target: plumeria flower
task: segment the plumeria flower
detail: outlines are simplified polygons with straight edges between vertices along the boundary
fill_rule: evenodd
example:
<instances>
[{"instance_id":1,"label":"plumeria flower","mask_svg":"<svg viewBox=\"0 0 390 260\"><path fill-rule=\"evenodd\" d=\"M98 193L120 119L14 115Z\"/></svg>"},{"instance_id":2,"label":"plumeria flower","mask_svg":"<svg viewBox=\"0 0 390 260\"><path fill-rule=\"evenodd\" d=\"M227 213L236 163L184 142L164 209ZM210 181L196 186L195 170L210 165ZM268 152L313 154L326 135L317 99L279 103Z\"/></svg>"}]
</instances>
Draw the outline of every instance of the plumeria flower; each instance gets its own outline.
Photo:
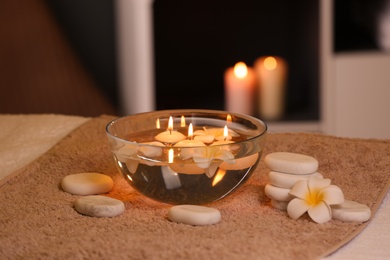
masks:
<instances>
[{"instance_id":1,"label":"plumeria flower","mask_svg":"<svg viewBox=\"0 0 390 260\"><path fill-rule=\"evenodd\" d=\"M224 128L205 128L204 126L203 130L198 130L193 133L195 141L196 140L200 140L205 142L206 143L210 143L215 140L225 140L223 139L229 140L233 137L237 137L240 135L234 131L230 129L228 129L228 136L224 138Z\"/></svg>"},{"instance_id":2,"label":"plumeria flower","mask_svg":"<svg viewBox=\"0 0 390 260\"><path fill-rule=\"evenodd\" d=\"M218 165L225 161L231 164L235 163L234 155L228 150L217 146L213 147L214 146L209 146L205 148L198 148L194 149L194 153L192 156L193 160L197 165L197 166L201 168L206 169L207 176L211 178L215 173L217 169Z\"/></svg>"},{"instance_id":3,"label":"plumeria flower","mask_svg":"<svg viewBox=\"0 0 390 260\"><path fill-rule=\"evenodd\" d=\"M339 187L332 185L330 179L309 178L306 180L300 180L295 183L290 192L290 195L296 197L290 201L287 208L288 215L293 219L297 219L307 211L311 219L317 223L326 223L332 219L332 212L330 206L340 204L344 202L344 196L342 191Z\"/></svg>"}]
</instances>

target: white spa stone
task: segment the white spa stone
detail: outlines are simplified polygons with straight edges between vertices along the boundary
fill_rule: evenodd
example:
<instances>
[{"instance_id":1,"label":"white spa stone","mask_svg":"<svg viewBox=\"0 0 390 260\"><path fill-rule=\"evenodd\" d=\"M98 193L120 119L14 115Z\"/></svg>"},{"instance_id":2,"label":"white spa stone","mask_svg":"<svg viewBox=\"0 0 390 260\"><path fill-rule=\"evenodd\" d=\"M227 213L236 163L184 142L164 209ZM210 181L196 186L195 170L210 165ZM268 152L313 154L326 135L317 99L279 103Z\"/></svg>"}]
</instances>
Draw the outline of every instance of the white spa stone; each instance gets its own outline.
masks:
<instances>
[{"instance_id":1,"label":"white spa stone","mask_svg":"<svg viewBox=\"0 0 390 260\"><path fill-rule=\"evenodd\" d=\"M270 184L267 184L265 187L265 194L272 200L288 202L292 200L294 197L288 193L292 190L290 189L282 188L274 186Z\"/></svg>"},{"instance_id":2,"label":"white spa stone","mask_svg":"<svg viewBox=\"0 0 390 260\"><path fill-rule=\"evenodd\" d=\"M275 152L267 155L264 160L265 164L271 171L275 171L280 172L292 174L310 174L316 172L318 168L318 161L314 158L310 156L301 154L285 152Z\"/></svg>"},{"instance_id":3,"label":"white spa stone","mask_svg":"<svg viewBox=\"0 0 390 260\"><path fill-rule=\"evenodd\" d=\"M61 186L63 190L69 193L76 195L90 195L106 193L110 191L113 187L114 182L113 182L112 178L106 175L99 173L88 172L86 173L81 173L68 175L63 178L61 182Z\"/></svg>"},{"instance_id":4,"label":"white spa stone","mask_svg":"<svg viewBox=\"0 0 390 260\"><path fill-rule=\"evenodd\" d=\"M287 211L287 207L289 202L283 201L279 201L271 199L271 206L279 210L286 211Z\"/></svg>"},{"instance_id":5,"label":"white spa stone","mask_svg":"<svg viewBox=\"0 0 390 260\"><path fill-rule=\"evenodd\" d=\"M371 216L371 211L369 207L363 204L354 201L346 200L342 203L337 205L331 205L332 213L332 218L343 221L348 221L365 222L369 220Z\"/></svg>"},{"instance_id":6,"label":"white spa stone","mask_svg":"<svg viewBox=\"0 0 390 260\"><path fill-rule=\"evenodd\" d=\"M191 205L178 205L170 208L168 212L168 219L174 222L192 225L208 225L217 224L221 219L221 215L218 209L203 206Z\"/></svg>"},{"instance_id":7,"label":"white spa stone","mask_svg":"<svg viewBox=\"0 0 390 260\"><path fill-rule=\"evenodd\" d=\"M89 196L81 197L75 201L74 206L77 212L81 213L81 214L93 217L113 217L119 215L123 213L125 209L124 203L122 201L112 198L104 196L98 195L93 195Z\"/></svg>"},{"instance_id":8,"label":"white spa stone","mask_svg":"<svg viewBox=\"0 0 390 260\"><path fill-rule=\"evenodd\" d=\"M312 177L323 179L323 177L320 173L316 172L311 174L302 175L304 174L290 174L272 171L270 171L268 176L269 178L269 183L273 185L278 187L283 188L291 189L294 184L299 180L309 179L307 178Z\"/></svg>"}]
</instances>

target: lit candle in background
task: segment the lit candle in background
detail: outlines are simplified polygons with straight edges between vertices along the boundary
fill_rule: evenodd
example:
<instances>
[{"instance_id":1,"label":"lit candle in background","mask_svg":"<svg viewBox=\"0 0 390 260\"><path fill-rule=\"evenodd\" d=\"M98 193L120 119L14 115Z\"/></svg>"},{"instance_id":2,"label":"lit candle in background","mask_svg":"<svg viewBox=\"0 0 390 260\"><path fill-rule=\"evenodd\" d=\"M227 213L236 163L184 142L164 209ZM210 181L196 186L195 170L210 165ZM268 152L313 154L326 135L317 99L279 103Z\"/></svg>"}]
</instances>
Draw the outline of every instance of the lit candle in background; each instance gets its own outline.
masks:
<instances>
[{"instance_id":1,"label":"lit candle in background","mask_svg":"<svg viewBox=\"0 0 390 260\"><path fill-rule=\"evenodd\" d=\"M258 92L259 94L258 104L259 108L259 115L264 119L274 120L281 118L284 112L284 105L285 87L287 75L287 64L282 58L278 57L262 57L257 59L255 63L255 69L257 77L259 90Z\"/></svg>"},{"instance_id":2,"label":"lit candle in background","mask_svg":"<svg viewBox=\"0 0 390 260\"><path fill-rule=\"evenodd\" d=\"M253 109L254 93L256 82L255 74L252 68L248 68L243 62L238 62L234 68L228 68L225 73L224 77L225 81L225 109L228 111L246 114L253 115Z\"/></svg>"},{"instance_id":3,"label":"lit candle in background","mask_svg":"<svg viewBox=\"0 0 390 260\"><path fill-rule=\"evenodd\" d=\"M183 116L181 116L181 127L185 127L186 125L185 117Z\"/></svg>"}]
</instances>

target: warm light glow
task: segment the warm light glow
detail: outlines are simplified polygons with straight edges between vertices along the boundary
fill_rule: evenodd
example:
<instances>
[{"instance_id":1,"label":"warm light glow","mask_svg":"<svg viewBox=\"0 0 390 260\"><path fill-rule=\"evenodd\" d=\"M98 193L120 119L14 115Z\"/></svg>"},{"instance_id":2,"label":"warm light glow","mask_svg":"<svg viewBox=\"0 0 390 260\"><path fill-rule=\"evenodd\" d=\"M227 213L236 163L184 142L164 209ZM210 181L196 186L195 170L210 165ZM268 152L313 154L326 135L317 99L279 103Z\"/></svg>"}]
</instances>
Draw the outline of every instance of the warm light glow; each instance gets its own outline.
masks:
<instances>
[{"instance_id":1,"label":"warm light glow","mask_svg":"<svg viewBox=\"0 0 390 260\"><path fill-rule=\"evenodd\" d=\"M222 180L226 173L226 170L218 169L218 170L213 180L212 185L214 187L216 185Z\"/></svg>"},{"instance_id":2,"label":"warm light glow","mask_svg":"<svg viewBox=\"0 0 390 260\"><path fill-rule=\"evenodd\" d=\"M169 163L173 163L174 154L174 150L172 149L170 149L168 153L168 161Z\"/></svg>"},{"instance_id":3,"label":"warm light glow","mask_svg":"<svg viewBox=\"0 0 390 260\"><path fill-rule=\"evenodd\" d=\"M265 58L264 61L264 67L268 70L274 70L277 66L277 62L275 58L270 56L270 57Z\"/></svg>"},{"instance_id":4,"label":"warm light glow","mask_svg":"<svg viewBox=\"0 0 390 260\"><path fill-rule=\"evenodd\" d=\"M242 78L246 77L246 76L248 72L246 64L243 62L238 62L234 67L234 73L237 78Z\"/></svg>"},{"instance_id":5,"label":"warm light glow","mask_svg":"<svg viewBox=\"0 0 390 260\"><path fill-rule=\"evenodd\" d=\"M173 120L172 116L169 117L168 126L168 131L170 131L170 133L173 129Z\"/></svg>"},{"instance_id":6,"label":"warm light glow","mask_svg":"<svg viewBox=\"0 0 390 260\"><path fill-rule=\"evenodd\" d=\"M228 123L232 122L232 118L230 114L228 114L226 120Z\"/></svg>"},{"instance_id":7,"label":"warm light glow","mask_svg":"<svg viewBox=\"0 0 390 260\"><path fill-rule=\"evenodd\" d=\"M181 127L185 127L186 125L185 117L182 115L181 118Z\"/></svg>"},{"instance_id":8,"label":"warm light glow","mask_svg":"<svg viewBox=\"0 0 390 260\"><path fill-rule=\"evenodd\" d=\"M225 125L223 134L224 136L224 140L227 140L228 138L228 130L227 125Z\"/></svg>"},{"instance_id":9,"label":"warm light glow","mask_svg":"<svg viewBox=\"0 0 390 260\"><path fill-rule=\"evenodd\" d=\"M159 129L160 129L160 122L159 117L156 121L156 128Z\"/></svg>"},{"instance_id":10,"label":"warm light glow","mask_svg":"<svg viewBox=\"0 0 390 260\"><path fill-rule=\"evenodd\" d=\"M191 122L188 129L188 137L191 141L193 138L193 126Z\"/></svg>"}]
</instances>

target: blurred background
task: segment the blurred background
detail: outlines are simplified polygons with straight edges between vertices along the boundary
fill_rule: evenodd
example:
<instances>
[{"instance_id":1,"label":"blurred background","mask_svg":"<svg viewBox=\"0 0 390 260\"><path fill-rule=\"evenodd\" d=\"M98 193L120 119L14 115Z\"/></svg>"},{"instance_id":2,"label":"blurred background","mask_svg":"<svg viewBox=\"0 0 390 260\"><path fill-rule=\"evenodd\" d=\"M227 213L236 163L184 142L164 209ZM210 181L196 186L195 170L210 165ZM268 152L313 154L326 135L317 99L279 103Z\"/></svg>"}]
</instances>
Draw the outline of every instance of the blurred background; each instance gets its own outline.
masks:
<instances>
[{"instance_id":1,"label":"blurred background","mask_svg":"<svg viewBox=\"0 0 390 260\"><path fill-rule=\"evenodd\" d=\"M226 109L224 72L241 60L251 67L259 57L272 56L282 57L288 65L285 87L284 112L280 118L269 120L270 129L276 131L316 131L343 136L358 137L390 138L390 106L388 100L390 96L390 5L388 0L303 0L299 1L279 0L272 1L246 0L239 1L227 0L204 1L152 0L22 0L18 1L3 1L0 16L0 113L50 113L89 116L97 116L102 114L123 115L158 109L193 108L216 109L221 110ZM254 116L261 117L255 110Z\"/></svg>"}]
</instances>

